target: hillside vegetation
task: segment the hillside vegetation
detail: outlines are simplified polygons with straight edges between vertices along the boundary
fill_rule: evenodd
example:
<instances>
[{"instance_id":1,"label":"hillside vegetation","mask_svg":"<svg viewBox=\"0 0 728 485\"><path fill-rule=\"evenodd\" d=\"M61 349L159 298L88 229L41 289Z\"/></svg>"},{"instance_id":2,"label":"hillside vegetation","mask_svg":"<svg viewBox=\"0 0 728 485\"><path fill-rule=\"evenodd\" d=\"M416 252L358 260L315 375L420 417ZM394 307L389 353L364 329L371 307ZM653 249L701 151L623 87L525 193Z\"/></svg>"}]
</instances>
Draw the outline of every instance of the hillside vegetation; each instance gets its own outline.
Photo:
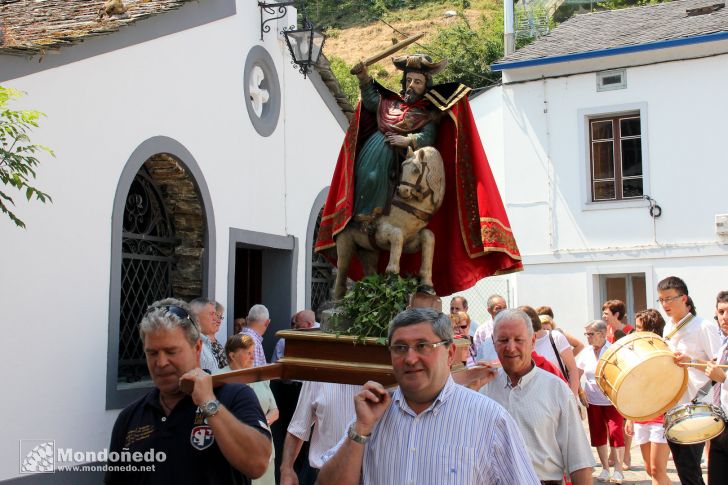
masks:
<instances>
[{"instance_id":1,"label":"hillside vegetation","mask_svg":"<svg viewBox=\"0 0 728 485\"><path fill-rule=\"evenodd\" d=\"M323 52L331 62L333 71L353 106L359 97L357 80L349 72L350 67L362 59L368 57L409 36L425 32L425 37L400 53L427 53L435 60L446 58L450 63L447 69L436 77L436 83L458 81L477 90L499 82L501 74L492 72L488 66L503 56L503 0L309 0L300 15L305 15L317 25L326 29L327 37ZM398 92L400 77L388 58L369 68L370 72L379 82ZM639 4L655 3L659 0L608 0L585 5L587 9L617 9ZM584 6L569 2L562 5L553 17L563 22L574 14L584 10ZM520 2L515 6L516 22L522 13ZM533 39L518 39L518 47L528 43Z\"/></svg>"}]
</instances>

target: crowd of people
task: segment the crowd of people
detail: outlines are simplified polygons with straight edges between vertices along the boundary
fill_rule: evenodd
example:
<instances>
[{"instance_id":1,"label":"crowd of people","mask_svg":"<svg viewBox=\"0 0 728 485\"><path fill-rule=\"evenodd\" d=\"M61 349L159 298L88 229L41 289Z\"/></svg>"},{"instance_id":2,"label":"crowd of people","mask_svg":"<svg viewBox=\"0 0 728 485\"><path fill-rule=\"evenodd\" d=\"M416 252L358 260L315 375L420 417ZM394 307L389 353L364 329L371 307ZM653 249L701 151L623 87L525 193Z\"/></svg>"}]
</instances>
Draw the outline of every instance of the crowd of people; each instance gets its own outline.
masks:
<instances>
[{"instance_id":1,"label":"crowd of people","mask_svg":"<svg viewBox=\"0 0 728 485\"><path fill-rule=\"evenodd\" d=\"M651 332L664 339L675 356L675 363L690 363L687 387L676 406L691 402L697 396L728 414L728 388L722 364L728 362L728 291L717 294L714 320L700 318L683 280L671 276L659 282L657 292L666 320L657 309L640 309L629 323L624 301L607 300L602 307L602 318L584 324L584 341L558 328L553 310L549 306L509 308L503 296L492 295L486 305L491 318L479 324L470 317L465 297L452 297L449 316L432 309L412 308L401 313L390 323L388 342L397 387L388 388L371 381L362 386L317 382L285 382L296 392L280 395L278 404L269 382L213 386L210 374L267 365L262 343L271 318L265 305L254 305L244 319L236 319L236 331L224 344L215 339L223 318L224 307L214 300L199 298L189 303L169 298L152 304L138 326L155 389L120 413L112 433L110 451L164 451L169 458L150 474L116 471L107 473L105 483L276 483L276 471L280 485L313 484L446 484L588 484L596 481L622 483L631 463L630 446L638 446L653 485L670 484L666 467L671 454L682 484L703 484L701 461L705 450L709 485L728 482L728 431L703 444L678 444L665 439L664 415L642 421L627 420L604 393L595 376L599 360L617 341L633 332ZM474 376L467 387L456 383L449 371L455 359L465 362ZM302 310L291 317L291 329L318 328L313 311ZM455 339L467 339L468 353L456 354ZM272 361L283 357L285 340L277 341ZM596 449L601 468L596 474L592 447ZM186 380L193 385L191 395L180 390ZM283 433L271 433L271 425L277 422ZM281 450L276 470L275 448Z\"/></svg>"}]
</instances>

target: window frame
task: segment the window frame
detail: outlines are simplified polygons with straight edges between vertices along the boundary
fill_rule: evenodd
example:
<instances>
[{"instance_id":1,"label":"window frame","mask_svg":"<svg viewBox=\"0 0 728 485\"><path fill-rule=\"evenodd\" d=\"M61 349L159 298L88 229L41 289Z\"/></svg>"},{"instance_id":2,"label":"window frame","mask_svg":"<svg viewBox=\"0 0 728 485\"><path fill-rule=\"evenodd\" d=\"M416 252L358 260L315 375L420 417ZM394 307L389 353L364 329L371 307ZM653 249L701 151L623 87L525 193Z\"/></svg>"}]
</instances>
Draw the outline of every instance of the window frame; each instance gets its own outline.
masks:
<instances>
[{"instance_id":1,"label":"window frame","mask_svg":"<svg viewBox=\"0 0 728 485\"><path fill-rule=\"evenodd\" d=\"M593 200L593 169L591 123L595 121L609 119L623 119L632 116L640 116L640 145L642 153L642 170L643 194L650 195L650 183L647 103L632 103L619 105L581 109L577 112L580 158L580 170L582 177L582 211L603 210L615 208L645 207L646 201L641 197L600 200ZM620 159L620 166L615 168L615 178L618 167L621 175L621 147L619 147ZM621 178L619 191L621 192Z\"/></svg>"}]
</instances>

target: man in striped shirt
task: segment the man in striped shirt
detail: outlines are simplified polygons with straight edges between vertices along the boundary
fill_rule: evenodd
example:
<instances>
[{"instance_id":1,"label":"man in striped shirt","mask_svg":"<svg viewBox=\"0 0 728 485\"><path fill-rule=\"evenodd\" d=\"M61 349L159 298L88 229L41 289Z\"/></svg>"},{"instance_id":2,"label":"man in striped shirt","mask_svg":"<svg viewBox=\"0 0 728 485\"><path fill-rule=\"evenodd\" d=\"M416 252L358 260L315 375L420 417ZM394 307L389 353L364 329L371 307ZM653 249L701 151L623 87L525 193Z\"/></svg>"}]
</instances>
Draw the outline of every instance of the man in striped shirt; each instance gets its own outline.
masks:
<instances>
[{"instance_id":1,"label":"man in striped shirt","mask_svg":"<svg viewBox=\"0 0 728 485\"><path fill-rule=\"evenodd\" d=\"M569 475L574 485L592 484L592 470L594 459L578 412L575 398L563 380L537 367L533 362L532 353L535 341L535 334L530 317L521 310L509 309L497 314L494 323L493 338L497 354L502 367L493 380L483 387L480 392L504 406L517 422L527 446L532 462L541 483L547 485L561 484L563 475Z\"/></svg>"},{"instance_id":2,"label":"man in striped shirt","mask_svg":"<svg viewBox=\"0 0 728 485\"><path fill-rule=\"evenodd\" d=\"M263 335L267 329L270 323L269 311L263 304L256 304L251 307L246 318L246 325L241 330L241 334L252 336L254 343L254 367L262 366L267 364L265 354L262 345L263 339Z\"/></svg>"},{"instance_id":3,"label":"man in striped shirt","mask_svg":"<svg viewBox=\"0 0 728 485\"><path fill-rule=\"evenodd\" d=\"M431 309L415 308L402 312L390 323L389 332L390 349L394 375L400 387L391 395L379 384L370 380L354 398L356 418L338 445L327 453L319 477L319 484L434 485L446 484L463 485L489 484L528 485L539 483L529 459L518 427L503 408L484 396L454 383L449 373L455 352L451 322L447 316Z\"/></svg>"}]
</instances>

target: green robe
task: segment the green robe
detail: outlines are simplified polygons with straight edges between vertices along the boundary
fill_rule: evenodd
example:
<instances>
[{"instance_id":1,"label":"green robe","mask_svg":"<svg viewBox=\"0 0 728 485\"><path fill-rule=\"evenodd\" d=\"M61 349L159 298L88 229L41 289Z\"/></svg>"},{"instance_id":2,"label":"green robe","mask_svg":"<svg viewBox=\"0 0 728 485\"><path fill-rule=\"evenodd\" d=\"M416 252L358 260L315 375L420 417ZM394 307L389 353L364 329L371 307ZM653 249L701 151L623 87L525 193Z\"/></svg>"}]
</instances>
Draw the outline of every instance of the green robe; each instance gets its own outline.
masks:
<instances>
[{"instance_id":1,"label":"green robe","mask_svg":"<svg viewBox=\"0 0 728 485\"><path fill-rule=\"evenodd\" d=\"M385 135L378 129L363 143L356 158L355 171L354 216L360 215L369 216L377 209L384 212L389 196L393 191L396 181L394 177L397 168L394 162L399 159L398 148L389 146L385 141ZM361 87L361 98L362 108L377 115L381 96L371 81ZM437 135L437 123L433 121L426 124L419 132L413 133L415 146L419 148L433 145Z\"/></svg>"}]
</instances>

